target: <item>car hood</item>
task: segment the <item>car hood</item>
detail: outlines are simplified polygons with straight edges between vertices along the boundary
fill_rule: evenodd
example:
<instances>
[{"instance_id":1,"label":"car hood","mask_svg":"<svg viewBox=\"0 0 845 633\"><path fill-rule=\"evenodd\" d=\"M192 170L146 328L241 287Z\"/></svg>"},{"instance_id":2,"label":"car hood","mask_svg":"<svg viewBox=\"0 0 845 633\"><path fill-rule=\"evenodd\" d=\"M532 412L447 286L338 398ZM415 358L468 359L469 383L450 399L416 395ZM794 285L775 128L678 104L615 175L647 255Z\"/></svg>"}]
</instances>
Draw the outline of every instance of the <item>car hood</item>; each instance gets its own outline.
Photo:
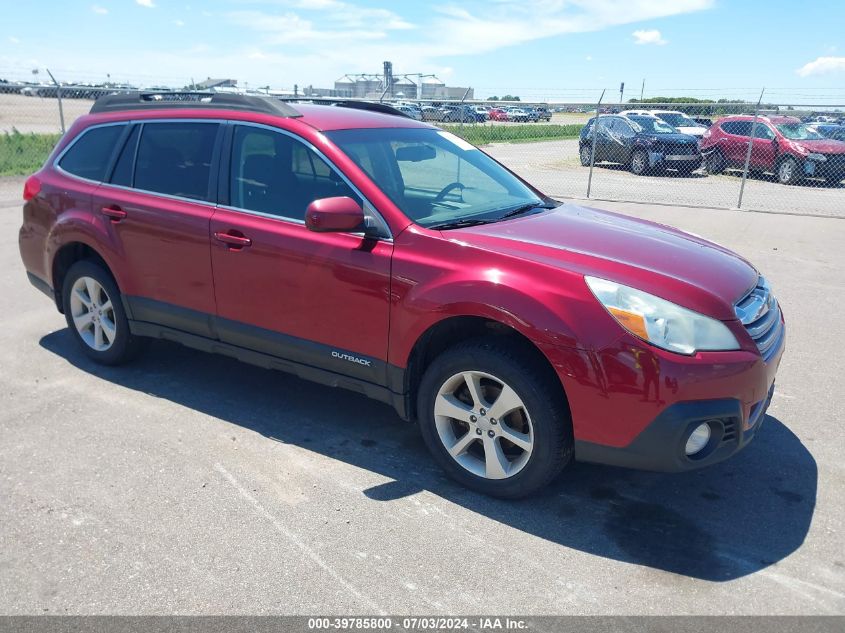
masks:
<instances>
[{"instance_id":1,"label":"car hood","mask_svg":"<svg viewBox=\"0 0 845 633\"><path fill-rule=\"evenodd\" d=\"M525 260L529 260L579 275L593 275L637 288L717 319L731 320L736 318L734 304L756 285L758 273L750 263L726 248L668 226L596 209L567 204L545 212L495 223L447 231L443 234L470 245Z\"/></svg>"},{"instance_id":2,"label":"car hood","mask_svg":"<svg viewBox=\"0 0 845 633\"><path fill-rule=\"evenodd\" d=\"M813 152L828 154L845 154L845 142L831 139L825 139L821 140L805 140L791 141L794 145L799 145Z\"/></svg>"},{"instance_id":3,"label":"car hood","mask_svg":"<svg viewBox=\"0 0 845 633\"><path fill-rule=\"evenodd\" d=\"M687 143L692 144L696 143L696 138L690 135L681 133L661 134L642 134L641 132L640 136L652 140L660 142L677 143Z\"/></svg>"}]
</instances>

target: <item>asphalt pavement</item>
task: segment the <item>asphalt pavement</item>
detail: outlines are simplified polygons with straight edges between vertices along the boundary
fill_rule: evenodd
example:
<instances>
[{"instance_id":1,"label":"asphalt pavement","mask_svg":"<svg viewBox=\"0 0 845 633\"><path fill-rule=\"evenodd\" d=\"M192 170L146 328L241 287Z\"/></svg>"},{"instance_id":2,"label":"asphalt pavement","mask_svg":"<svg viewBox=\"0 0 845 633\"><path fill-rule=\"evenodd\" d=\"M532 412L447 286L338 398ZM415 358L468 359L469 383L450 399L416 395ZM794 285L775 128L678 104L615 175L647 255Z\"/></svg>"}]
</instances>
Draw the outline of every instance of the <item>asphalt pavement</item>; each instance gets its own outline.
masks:
<instances>
[{"instance_id":1,"label":"asphalt pavement","mask_svg":"<svg viewBox=\"0 0 845 633\"><path fill-rule=\"evenodd\" d=\"M772 405L755 442L735 458L704 471L667 476L584 464L573 465L541 495L519 502L492 500L456 486L432 464L415 429L383 405L359 396L162 342L154 342L134 365L116 368L97 367L78 351L54 306L28 283L16 248L23 178L0 180L0 369L0 614L350 614L354 613L641 614L845 614L845 495L843 382L845 223L837 219L597 202L603 207L677 226L729 246L752 260L768 277L788 319L788 342Z\"/></svg>"}]
</instances>

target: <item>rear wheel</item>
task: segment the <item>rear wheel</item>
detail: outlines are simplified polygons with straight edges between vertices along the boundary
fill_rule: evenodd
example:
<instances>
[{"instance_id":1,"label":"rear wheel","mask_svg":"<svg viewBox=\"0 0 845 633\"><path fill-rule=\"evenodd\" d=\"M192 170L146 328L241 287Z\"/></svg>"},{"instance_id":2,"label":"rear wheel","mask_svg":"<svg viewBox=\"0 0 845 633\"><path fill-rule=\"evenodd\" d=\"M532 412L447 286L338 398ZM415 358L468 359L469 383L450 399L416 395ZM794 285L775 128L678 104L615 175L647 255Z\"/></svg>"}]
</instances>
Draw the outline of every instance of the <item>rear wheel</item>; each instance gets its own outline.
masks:
<instances>
[{"instance_id":1,"label":"rear wheel","mask_svg":"<svg viewBox=\"0 0 845 633\"><path fill-rule=\"evenodd\" d=\"M797 183L801 177L799 165L795 159L791 157L786 157L779 163L777 170L777 178L780 183L790 185Z\"/></svg>"},{"instance_id":2,"label":"rear wheel","mask_svg":"<svg viewBox=\"0 0 845 633\"><path fill-rule=\"evenodd\" d=\"M80 261L70 266L63 283L63 307L68 327L84 353L97 362L106 365L117 365L131 360L139 351L141 340L130 333L128 321L122 303L120 291L108 272L92 261Z\"/></svg>"},{"instance_id":3,"label":"rear wheel","mask_svg":"<svg viewBox=\"0 0 845 633\"><path fill-rule=\"evenodd\" d=\"M548 484L571 459L573 444L570 419L560 388L542 371L535 359L517 348L492 340L479 339L459 345L436 358L426 371L420 386L417 405L422 435L435 460L452 478L469 488L495 497L514 498L525 496Z\"/></svg>"}]
</instances>

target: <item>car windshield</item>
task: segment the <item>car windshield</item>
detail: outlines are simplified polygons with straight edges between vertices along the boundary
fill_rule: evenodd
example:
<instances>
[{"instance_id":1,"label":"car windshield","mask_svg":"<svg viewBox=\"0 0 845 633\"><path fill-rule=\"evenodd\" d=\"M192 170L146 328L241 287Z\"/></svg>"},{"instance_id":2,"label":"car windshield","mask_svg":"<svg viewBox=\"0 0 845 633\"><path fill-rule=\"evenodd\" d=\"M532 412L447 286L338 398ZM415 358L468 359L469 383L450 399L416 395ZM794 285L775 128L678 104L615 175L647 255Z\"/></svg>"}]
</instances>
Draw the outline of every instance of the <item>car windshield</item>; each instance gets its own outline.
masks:
<instances>
[{"instance_id":1,"label":"car windshield","mask_svg":"<svg viewBox=\"0 0 845 633\"><path fill-rule=\"evenodd\" d=\"M667 123L657 117L645 116L628 116L629 120L633 122L638 127L638 131L653 134L672 134L677 133L677 130Z\"/></svg>"},{"instance_id":2,"label":"car windshield","mask_svg":"<svg viewBox=\"0 0 845 633\"><path fill-rule=\"evenodd\" d=\"M686 115L679 113L659 113L657 116L670 125L674 127L700 127L699 124Z\"/></svg>"},{"instance_id":3,"label":"car windshield","mask_svg":"<svg viewBox=\"0 0 845 633\"><path fill-rule=\"evenodd\" d=\"M325 134L370 177L373 181L411 220L424 227L452 229L454 225L493 222L518 212L528 212L547 203L517 178L488 156L462 139L448 132L427 128L372 128L330 131Z\"/></svg>"},{"instance_id":4,"label":"car windshield","mask_svg":"<svg viewBox=\"0 0 845 633\"><path fill-rule=\"evenodd\" d=\"M788 139L793 140L821 140L825 137L804 123L789 123L776 125L776 127L781 134Z\"/></svg>"}]
</instances>

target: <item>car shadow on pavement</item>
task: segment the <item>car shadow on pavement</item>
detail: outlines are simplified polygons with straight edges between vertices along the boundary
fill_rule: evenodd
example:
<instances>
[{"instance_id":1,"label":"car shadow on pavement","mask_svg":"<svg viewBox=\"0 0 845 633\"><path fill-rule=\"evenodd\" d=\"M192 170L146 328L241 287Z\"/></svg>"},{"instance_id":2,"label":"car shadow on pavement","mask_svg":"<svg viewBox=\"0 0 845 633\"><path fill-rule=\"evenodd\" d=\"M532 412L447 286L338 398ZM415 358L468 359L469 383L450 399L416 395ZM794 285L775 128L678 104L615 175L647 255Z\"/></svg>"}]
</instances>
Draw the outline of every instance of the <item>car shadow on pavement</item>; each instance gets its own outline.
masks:
<instances>
[{"instance_id":1,"label":"car shadow on pavement","mask_svg":"<svg viewBox=\"0 0 845 633\"><path fill-rule=\"evenodd\" d=\"M500 523L564 546L599 556L711 581L727 581L757 572L787 557L801 546L808 531L816 504L817 470L815 460L798 438L776 418L767 415L758 437L738 456L708 469L681 474L657 474L586 464L574 463L544 491L524 501L503 501L476 494L452 482L432 463L415 426L401 421L390 407L349 391L320 386L282 373L253 367L221 356L213 356L161 341L152 341L143 355L131 365L116 368L99 366L82 354L66 329L42 337L40 345L80 369L100 379L161 398L245 428L275 440L293 444L381 475L392 480L361 492L369 499L386 503L425 490Z\"/></svg>"}]
</instances>

